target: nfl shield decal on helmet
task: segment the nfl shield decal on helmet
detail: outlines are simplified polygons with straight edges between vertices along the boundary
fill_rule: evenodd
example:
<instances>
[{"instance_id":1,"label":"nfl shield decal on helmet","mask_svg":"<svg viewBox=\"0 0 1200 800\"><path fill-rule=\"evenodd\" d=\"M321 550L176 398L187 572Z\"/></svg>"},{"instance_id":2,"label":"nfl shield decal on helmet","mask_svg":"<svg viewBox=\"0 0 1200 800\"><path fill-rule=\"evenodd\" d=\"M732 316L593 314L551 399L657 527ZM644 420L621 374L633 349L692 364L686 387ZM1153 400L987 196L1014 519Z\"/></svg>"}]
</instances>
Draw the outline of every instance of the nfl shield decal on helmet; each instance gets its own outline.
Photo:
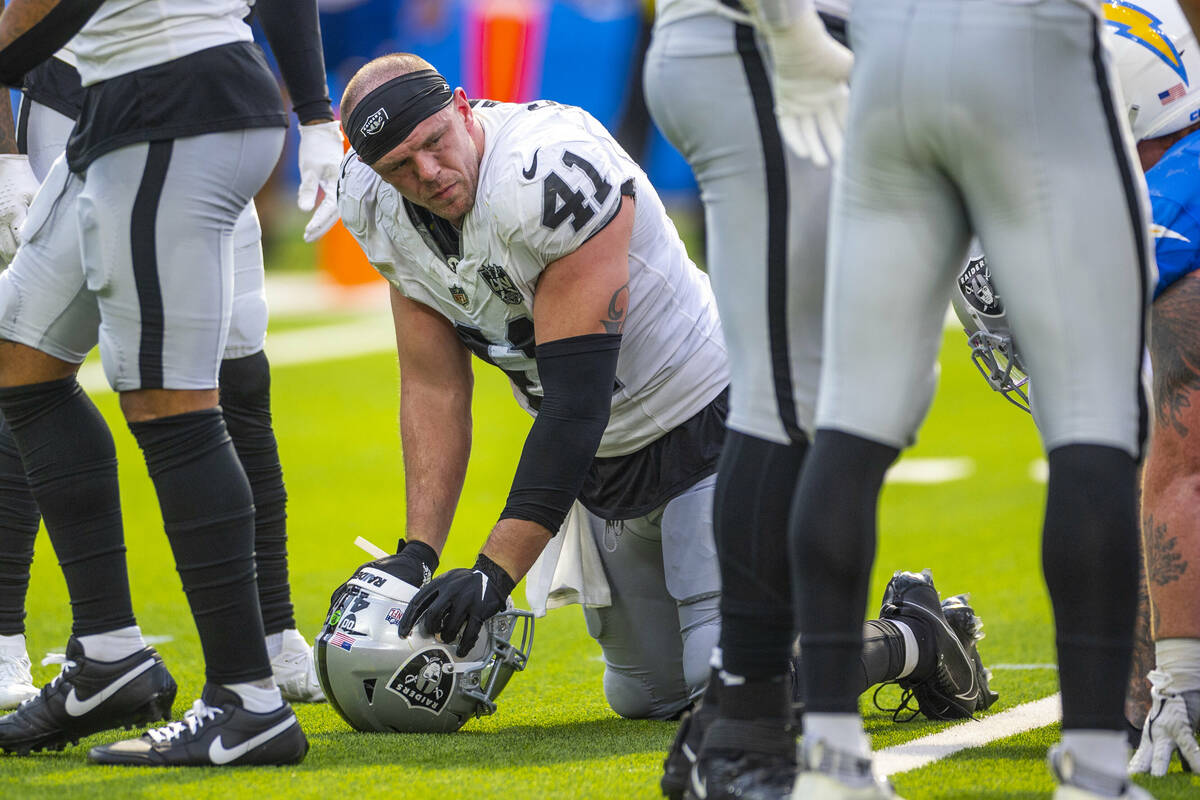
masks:
<instances>
[{"instance_id":1,"label":"nfl shield decal on helmet","mask_svg":"<svg viewBox=\"0 0 1200 800\"><path fill-rule=\"evenodd\" d=\"M365 135L372 135L380 131L389 118L385 109L381 107L368 118L363 124L359 130Z\"/></svg>"},{"instance_id":2,"label":"nfl shield decal on helmet","mask_svg":"<svg viewBox=\"0 0 1200 800\"><path fill-rule=\"evenodd\" d=\"M989 316L1001 316L1004 312L1003 307L991 281L986 259L983 255L971 259L958 278L960 289L963 295L975 310L982 314Z\"/></svg>"},{"instance_id":3,"label":"nfl shield decal on helmet","mask_svg":"<svg viewBox=\"0 0 1200 800\"><path fill-rule=\"evenodd\" d=\"M448 288L451 296L459 305L465 308L469 305L469 298L462 286L455 285Z\"/></svg>"},{"instance_id":4,"label":"nfl shield decal on helmet","mask_svg":"<svg viewBox=\"0 0 1200 800\"><path fill-rule=\"evenodd\" d=\"M389 690L401 696L410 707L424 710L436 715L443 709L451 696L456 678L451 659L446 652L438 648L430 648L419 652L410 657L393 676L386 686Z\"/></svg>"},{"instance_id":5,"label":"nfl shield decal on helmet","mask_svg":"<svg viewBox=\"0 0 1200 800\"><path fill-rule=\"evenodd\" d=\"M504 303L511 305L519 305L522 301L522 296L520 292L502 267L495 265L483 265L478 272L490 288Z\"/></svg>"}]
</instances>

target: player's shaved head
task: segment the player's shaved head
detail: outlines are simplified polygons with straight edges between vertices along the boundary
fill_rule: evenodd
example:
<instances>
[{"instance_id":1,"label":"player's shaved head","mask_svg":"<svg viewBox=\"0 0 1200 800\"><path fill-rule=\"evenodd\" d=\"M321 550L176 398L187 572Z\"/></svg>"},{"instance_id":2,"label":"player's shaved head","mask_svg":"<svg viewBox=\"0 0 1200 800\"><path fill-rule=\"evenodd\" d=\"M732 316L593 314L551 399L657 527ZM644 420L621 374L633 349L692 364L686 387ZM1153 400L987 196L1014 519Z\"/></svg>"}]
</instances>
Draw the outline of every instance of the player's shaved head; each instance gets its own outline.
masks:
<instances>
[{"instance_id":1,"label":"player's shaved head","mask_svg":"<svg viewBox=\"0 0 1200 800\"><path fill-rule=\"evenodd\" d=\"M340 108L341 120L348 120L354 109L365 96L391 79L422 70L433 70L434 68L429 62L419 56L409 53L391 53L372 60L358 70L348 83L341 99Z\"/></svg>"}]
</instances>

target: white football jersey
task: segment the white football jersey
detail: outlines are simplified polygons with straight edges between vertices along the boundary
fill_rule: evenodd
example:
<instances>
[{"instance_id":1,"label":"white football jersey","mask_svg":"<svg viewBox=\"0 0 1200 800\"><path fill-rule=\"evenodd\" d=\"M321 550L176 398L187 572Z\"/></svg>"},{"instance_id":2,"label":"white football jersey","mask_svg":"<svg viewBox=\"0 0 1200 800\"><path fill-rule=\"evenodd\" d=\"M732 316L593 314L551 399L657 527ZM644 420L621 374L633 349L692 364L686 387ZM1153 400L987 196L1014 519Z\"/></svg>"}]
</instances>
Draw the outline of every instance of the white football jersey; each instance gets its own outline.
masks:
<instances>
[{"instance_id":1,"label":"white football jersey","mask_svg":"<svg viewBox=\"0 0 1200 800\"><path fill-rule=\"evenodd\" d=\"M252 40L251 30L244 21L252 4L246 0L107 0L93 15L84 27L68 44L74 53L83 87L130 72L170 61L195 52L231 42Z\"/></svg>"},{"instance_id":2,"label":"white football jersey","mask_svg":"<svg viewBox=\"0 0 1200 800\"><path fill-rule=\"evenodd\" d=\"M658 0L655 4L656 24L664 25L677 20L700 15L714 14L727 17L739 22L750 24L750 16L741 5L721 0ZM813 6L818 10L844 18L849 15L851 0L813 0Z\"/></svg>"},{"instance_id":3,"label":"white football jersey","mask_svg":"<svg viewBox=\"0 0 1200 800\"><path fill-rule=\"evenodd\" d=\"M728 383L726 353L709 280L690 260L649 179L595 119L581 109L543 101L527 104L502 104L482 100L474 110L486 134L475 204L463 221L459 260L445 258L426 230L415 224L401 195L351 152L344 163L339 188L339 208L344 222L377 270L405 296L436 310L453 323L462 341L477 355L508 373L518 403L535 415L543 393L534 356L533 301L538 278L547 265L575 251L614 218L622 201L623 187L631 188L636 198L634 227L629 250L630 294L609 419L597 456L625 455L644 447L704 408Z\"/></svg>"}]
</instances>

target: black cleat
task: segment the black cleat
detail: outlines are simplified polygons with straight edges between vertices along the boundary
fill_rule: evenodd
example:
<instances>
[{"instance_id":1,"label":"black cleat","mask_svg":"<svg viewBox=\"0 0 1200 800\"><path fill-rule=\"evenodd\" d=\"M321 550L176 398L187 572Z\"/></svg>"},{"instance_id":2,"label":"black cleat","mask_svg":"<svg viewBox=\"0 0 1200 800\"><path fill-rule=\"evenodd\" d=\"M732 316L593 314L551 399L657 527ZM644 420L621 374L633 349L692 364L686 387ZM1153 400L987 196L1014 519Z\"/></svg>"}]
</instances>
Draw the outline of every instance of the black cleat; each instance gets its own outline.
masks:
<instances>
[{"instance_id":1,"label":"black cleat","mask_svg":"<svg viewBox=\"0 0 1200 800\"><path fill-rule=\"evenodd\" d=\"M307 754L308 742L290 706L285 703L275 710L264 713L253 713L244 709L237 694L221 686L209 683L182 720L148 731L142 737L91 748L88 757L90 762L110 765L165 766L285 765L299 763Z\"/></svg>"},{"instance_id":2,"label":"black cleat","mask_svg":"<svg viewBox=\"0 0 1200 800\"><path fill-rule=\"evenodd\" d=\"M684 796L690 774L708 726L716 719L716 711L710 711L699 699L690 711L684 713L669 751L663 763L663 774L660 780L661 793L671 800L681 800Z\"/></svg>"},{"instance_id":3,"label":"black cleat","mask_svg":"<svg viewBox=\"0 0 1200 800\"><path fill-rule=\"evenodd\" d=\"M942 603L943 614L970 656L975 669L976 679L981 690L975 711L986 710L998 700L998 694L990 689L991 671L985 668L976 645L985 635L982 630L984 624L969 604L969 594L960 594L945 599Z\"/></svg>"},{"instance_id":4,"label":"black cleat","mask_svg":"<svg viewBox=\"0 0 1200 800\"><path fill-rule=\"evenodd\" d=\"M721 718L713 721L706 732L701 752L692 768L685 798L689 800L786 800L790 798L797 768L795 738L791 727L776 719L748 721Z\"/></svg>"},{"instance_id":5,"label":"black cleat","mask_svg":"<svg viewBox=\"0 0 1200 800\"><path fill-rule=\"evenodd\" d=\"M920 573L896 571L885 589L880 618L887 620L899 620L911 625L919 625L927 632L936 650L932 669L918 676L914 674L899 680L899 685L907 691L900 708L906 707L909 692L916 699L921 713L930 719L941 720L969 718L977 711L987 707L994 699L980 681L975 660L946 618L930 572L927 568Z\"/></svg>"},{"instance_id":6,"label":"black cleat","mask_svg":"<svg viewBox=\"0 0 1200 800\"><path fill-rule=\"evenodd\" d=\"M105 662L87 658L76 637L70 637L62 661L64 669L35 696L24 702L14 711L0 718L0 749L21 755L45 749L60 750L84 737L105 730L138 726L170 718L177 687L156 651L150 646L120 661Z\"/></svg>"}]
</instances>

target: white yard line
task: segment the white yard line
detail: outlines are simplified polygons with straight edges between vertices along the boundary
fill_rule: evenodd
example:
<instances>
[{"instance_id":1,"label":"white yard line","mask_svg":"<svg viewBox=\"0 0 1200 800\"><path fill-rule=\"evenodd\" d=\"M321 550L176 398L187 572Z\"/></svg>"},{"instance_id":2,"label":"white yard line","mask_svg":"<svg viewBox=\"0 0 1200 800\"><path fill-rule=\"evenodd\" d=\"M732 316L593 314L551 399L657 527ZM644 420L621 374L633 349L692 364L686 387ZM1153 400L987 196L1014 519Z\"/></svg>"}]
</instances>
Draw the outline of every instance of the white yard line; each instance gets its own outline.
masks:
<instances>
[{"instance_id":1,"label":"white yard line","mask_svg":"<svg viewBox=\"0 0 1200 800\"><path fill-rule=\"evenodd\" d=\"M993 741L1052 724L1061 718L1061 707L1059 694L1017 706L979 721L966 721L945 730L876 752L874 758L876 775L890 776L922 767L965 749L981 747Z\"/></svg>"},{"instance_id":2,"label":"white yard line","mask_svg":"<svg viewBox=\"0 0 1200 800\"><path fill-rule=\"evenodd\" d=\"M900 461L889 470L885 480L889 483L922 484L939 484L964 479L971 476L975 470L974 460L967 458L907 458Z\"/></svg>"},{"instance_id":3,"label":"white yard line","mask_svg":"<svg viewBox=\"0 0 1200 800\"><path fill-rule=\"evenodd\" d=\"M395 351L395 337L390 315L385 313L371 315L350 322L301 328L268 335L265 349L273 367L353 357L378 352ZM80 384L90 395L112 391L98 361L86 363L79 373Z\"/></svg>"}]
</instances>

